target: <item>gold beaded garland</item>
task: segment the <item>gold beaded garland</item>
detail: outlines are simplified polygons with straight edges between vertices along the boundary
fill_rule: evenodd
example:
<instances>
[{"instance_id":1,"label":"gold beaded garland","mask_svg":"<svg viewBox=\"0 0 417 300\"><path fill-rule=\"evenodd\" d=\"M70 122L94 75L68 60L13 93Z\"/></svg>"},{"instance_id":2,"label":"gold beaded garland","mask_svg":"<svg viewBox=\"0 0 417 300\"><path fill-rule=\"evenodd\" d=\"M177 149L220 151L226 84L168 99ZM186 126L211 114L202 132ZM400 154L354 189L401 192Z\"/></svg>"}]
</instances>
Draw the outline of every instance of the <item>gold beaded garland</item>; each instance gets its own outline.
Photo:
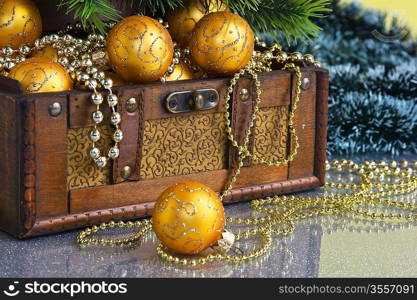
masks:
<instances>
[{"instance_id":1,"label":"gold beaded garland","mask_svg":"<svg viewBox=\"0 0 417 300\"><path fill-rule=\"evenodd\" d=\"M169 29L175 41L179 43L180 46L184 47L188 47L190 42L191 36L195 26L202 17L209 13L214 12L227 10L227 6L223 3L218 0L211 0L207 2L208 6L208 10L204 7L200 0L191 0L186 3L184 7L178 7L171 12L167 15L167 19L170 29Z\"/></svg>"},{"instance_id":2,"label":"gold beaded garland","mask_svg":"<svg viewBox=\"0 0 417 300\"><path fill-rule=\"evenodd\" d=\"M230 75L235 73L247 66L252 57L254 49L254 34L248 23L244 19L238 15L230 12L215 12L207 15L198 22L193 32L190 44L190 56L192 61L204 71L212 75Z\"/></svg>"},{"instance_id":3,"label":"gold beaded garland","mask_svg":"<svg viewBox=\"0 0 417 300\"><path fill-rule=\"evenodd\" d=\"M34 93L51 92L66 91L72 89L73 82L68 73L60 64L53 62L46 58L40 57L34 57L26 60L14 66L9 74L9 77L18 81L19 81L25 93L29 94Z\"/></svg>"},{"instance_id":4,"label":"gold beaded garland","mask_svg":"<svg viewBox=\"0 0 417 300\"><path fill-rule=\"evenodd\" d=\"M157 21L151 18L144 16L132 16L124 19L115 25L110 32L107 38L107 51L110 65L119 76L126 81L142 83L155 81L161 79L168 69L172 61L174 53L173 43L169 32Z\"/></svg>"},{"instance_id":5,"label":"gold beaded garland","mask_svg":"<svg viewBox=\"0 0 417 300\"><path fill-rule=\"evenodd\" d=\"M390 196L410 193L417 189L417 162L367 162L359 164L346 160L326 162L326 169L333 169L340 171L357 172L360 177L360 183L330 183L326 184L331 191L335 189L343 190L343 193L334 193L320 197L275 196L252 201L251 206L255 211L264 213L264 216L252 218L226 218L229 223L253 225L248 231L236 235L236 240L246 239L259 233L265 241L252 252L239 255L230 255L226 253L210 253L202 257L195 258L181 258L173 254L163 245L157 246L157 253L161 258L170 262L185 265L195 265L215 261L242 262L263 255L271 245L272 235L287 235L292 232L296 220L322 214L351 214L374 220L390 220L417 221L417 204L390 200ZM67 68L76 80L94 91L91 99L98 109L92 116L95 123L99 124L103 119L99 107L103 100L102 95L95 88L101 86L109 91L107 101L112 110L112 122L116 127L113 137L116 145L109 150L109 158L116 158L118 154L117 144L124 137L118 126L120 118L114 108L118 100L111 90L114 84L108 75L94 67L94 57L102 47L103 37L91 35L88 40L89 45L99 45L87 52L83 41L77 40L67 35L59 37L53 35L34 42L37 50L52 44L57 50L59 63ZM228 91L231 93L236 82L246 72L254 78L257 97L247 136L251 134L260 100L260 85L256 72L270 70L271 63L275 60L287 69L295 71L297 78L297 93L295 105L291 111L295 111L299 98L301 79L300 69L295 65L301 58L308 64L319 66L312 56L296 53L288 54L275 46L264 53L255 52L254 60L232 78ZM138 240L152 228L151 220L132 222L112 222L95 226L80 233L77 239L80 244L123 245L130 244ZM229 184L220 196L221 200L227 195L240 172L244 157L250 157L257 162L269 165L279 165L291 161L296 154L296 150L285 159L278 162L269 162L249 152L246 137L242 146L237 143L231 133L230 120L227 124L227 132L232 145L238 149L241 154L237 168L234 172ZM105 228L115 226L140 228L133 236L116 240L106 239L87 238L87 236ZM20 64L32 50L23 44L19 49L6 48L1 51L6 58L5 69L14 71L14 63ZM107 162L107 157L101 156L98 148L92 148L91 155L99 166L104 166ZM374 206L396 208L402 213L372 212ZM96 127L90 134L93 144L101 137ZM290 116L289 130L298 145L297 138ZM198 253L202 250L187 246L184 253ZM394 177L398 179L393 183L381 182L387 177ZM231 96L227 93L225 104L227 109ZM214 243L220 238L216 236L210 244ZM175 246L167 246L175 251ZM231 118L226 112L226 119ZM46 62L43 58L38 62ZM174 62L171 66L178 64Z\"/></svg>"},{"instance_id":6,"label":"gold beaded garland","mask_svg":"<svg viewBox=\"0 0 417 300\"><path fill-rule=\"evenodd\" d=\"M36 39L38 39L42 31L42 21L39 10L31 0L2 0L0 3L0 47L9 46L13 48L17 48L21 45L33 45Z\"/></svg>"},{"instance_id":7,"label":"gold beaded garland","mask_svg":"<svg viewBox=\"0 0 417 300\"><path fill-rule=\"evenodd\" d=\"M219 197L215 192L208 187L200 183L193 182L180 183L168 188L161 194L156 203L154 209L152 219L153 228L155 233L161 241L163 245L178 253L185 254L197 254L216 243L224 230L224 209Z\"/></svg>"},{"instance_id":8,"label":"gold beaded garland","mask_svg":"<svg viewBox=\"0 0 417 300\"><path fill-rule=\"evenodd\" d=\"M417 221L417 205L412 203L390 200L390 196L407 194L417 190L417 162L390 162L367 162L360 164L346 160L326 162L326 170L332 169L342 172L357 172L360 176L360 182L351 184L344 183L325 183L329 193L319 196L276 196L253 200L251 206L253 210L264 215L250 218L226 218L227 223L245 224L251 226L248 230L235 235L235 240L248 239L258 234L263 238L263 242L253 251L243 254L233 255L226 253L210 253L197 257L180 257L171 253L172 246L165 247L162 243L157 248L157 253L162 259L172 263L193 266L215 261L222 261L239 263L262 256L270 248L273 235L285 236L293 232L295 221L318 215L355 215L364 219L381 220ZM257 52L253 60L246 68L239 71L232 79L225 97L226 121L231 117L227 114L231 93L239 78L246 73L252 76L255 82L257 98L255 102L254 112L249 125L243 144L239 146L231 132L229 120L226 125L226 130L232 145L238 149L240 153L238 165L234 171L229 183L220 196L222 200L230 191L239 174L245 157L250 157L261 164L276 165L286 164L294 158L297 152L298 139L290 116L289 130L293 136L296 144L294 151L281 161L270 162L249 152L248 147L248 142L260 103L260 84L256 72L270 70L273 60L285 65L284 68L295 72L297 79L296 99L292 111L296 110L299 99L302 80L300 69L297 65L300 55L289 55L281 50L279 46L275 45L264 52ZM104 245L126 245L138 240L151 229L150 220L145 220L134 223L140 228L132 237L121 240L104 239L99 241L87 236L98 231L97 227L83 231L77 237L78 243L83 246L100 243ZM377 206L402 210L402 213L377 213L372 210ZM380 182L385 176L392 176L397 178L396 182L391 184ZM304 63L316 66L317 63L312 56L305 57ZM114 226L114 221L107 224L103 224L99 227L103 229ZM122 221L119 226L127 226ZM376 173L379 177L375 178Z\"/></svg>"},{"instance_id":9,"label":"gold beaded garland","mask_svg":"<svg viewBox=\"0 0 417 300\"><path fill-rule=\"evenodd\" d=\"M116 73L109 71L104 71L105 76L113 81L113 86L117 87L118 86L123 86L128 84L128 83L119 77ZM79 82L78 82L77 82L75 86L76 89L80 89L85 90L89 88L84 84Z\"/></svg>"},{"instance_id":10,"label":"gold beaded garland","mask_svg":"<svg viewBox=\"0 0 417 300\"><path fill-rule=\"evenodd\" d=\"M360 164L347 160L343 161L335 160L326 163L327 169L342 172L359 173L358 170L364 170L359 182L355 184L342 185L332 182L326 183L326 193L322 196L276 196L253 200L250 205L253 210L264 215L248 218L226 218L226 223L245 224L251 226L248 230L235 235L236 240L244 240L260 234L264 241L254 250L245 254L233 255L222 253L209 253L204 256L184 258L171 254L167 248L160 244L157 248L157 253L162 259L172 263L192 266L215 261L223 261L239 263L254 259L264 254L271 247L272 235L283 237L289 235L294 229L294 225L296 221L321 215L353 215L364 220L381 221L388 221L395 220L403 222L417 222L417 204L411 203L407 199L403 201L391 200L391 196L406 195L417 190L417 161L407 163L413 166L411 174L408 170L402 169L395 175L395 169L391 166L398 163L393 161L388 167L386 162L367 162ZM77 238L78 243L84 246L98 243L97 239L87 237L98 230L97 226L80 233ZM385 184L376 179L369 178L368 173L377 171L388 176L394 176L397 182L392 184ZM137 241L151 228L149 219L134 223L141 229L130 239ZM118 240L105 240L104 244L113 245ZM375 207L382 207L387 209L383 212L375 212ZM393 213L392 209L399 209L402 213ZM120 245L128 244L126 237ZM103 225L103 229L109 226L111 222ZM337 193L335 189L341 190Z\"/></svg>"}]
</instances>

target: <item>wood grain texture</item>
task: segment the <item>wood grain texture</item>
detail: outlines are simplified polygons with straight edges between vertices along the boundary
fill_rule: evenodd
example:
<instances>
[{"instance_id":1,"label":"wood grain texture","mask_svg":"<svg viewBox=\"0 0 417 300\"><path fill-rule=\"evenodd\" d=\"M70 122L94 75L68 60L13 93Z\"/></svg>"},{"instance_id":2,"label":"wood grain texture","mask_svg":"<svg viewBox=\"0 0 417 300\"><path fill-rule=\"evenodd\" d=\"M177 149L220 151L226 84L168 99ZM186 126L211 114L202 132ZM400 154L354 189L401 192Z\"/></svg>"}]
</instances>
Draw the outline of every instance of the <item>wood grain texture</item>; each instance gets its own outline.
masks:
<instances>
[{"instance_id":1,"label":"wood grain texture","mask_svg":"<svg viewBox=\"0 0 417 300\"><path fill-rule=\"evenodd\" d=\"M131 205L121 206L115 208L96 210L78 213L72 213L68 215L49 218L41 218L36 222L31 231L19 237L24 238L54 233L98 224L112 220L116 221L121 220L128 220L151 216L155 201L150 202L140 203ZM294 180L284 181L246 187L233 190L225 199L225 204L236 202L245 201L256 198L265 197L280 194L292 193L308 189L312 189L320 186L320 181L314 176Z\"/></svg>"},{"instance_id":2,"label":"wood grain texture","mask_svg":"<svg viewBox=\"0 0 417 300\"><path fill-rule=\"evenodd\" d=\"M202 182L217 192L222 190L230 176L230 170L222 170L178 176L174 176L135 182L127 182L115 185L111 185L70 191L71 213L78 213L91 210L104 209L155 201L162 192L170 186L179 182L192 181ZM258 185L285 180L287 179L287 167L273 167L257 166L250 168L243 168L238 180L234 186L238 188Z\"/></svg>"},{"instance_id":3,"label":"wood grain texture","mask_svg":"<svg viewBox=\"0 0 417 300\"><path fill-rule=\"evenodd\" d=\"M298 108L295 114L294 122L297 136L298 134L299 144L298 153L293 162L289 163L289 179L292 179L312 176L314 171L315 147L316 114L316 74L312 71L303 71L303 78L309 78L310 82L310 87L301 93ZM292 101L295 101L296 77L293 78ZM295 145L293 140L291 140L291 149L293 149Z\"/></svg>"},{"instance_id":4,"label":"wood grain texture","mask_svg":"<svg viewBox=\"0 0 417 300\"><path fill-rule=\"evenodd\" d=\"M37 96L35 103L35 115L36 113L35 126L34 146L36 153L36 177L37 183L36 190L37 216L52 216L68 213L67 174L67 99L66 95L58 96ZM48 110L49 105L55 102L59 103L62 107L62 111L58 116L54 117L49 115Z\"/></svg>"},{"instance_id":5,"label":"wood grain texture","mask_svg":"<svg viewBox=\"0 0 417 300\"><path fill-rule=\"evenodd\" d=\"M0 91L4 93L8 93L16 95L20 95L23 94L23 89L20 83L16 80L4 76L0 76Z\"/></svg>"},{"instance_id":6,"label":"wood grain texture","mask_svg":"<svg viewBox=\"0 0 417 300\"><path fill-rule=\"evenodd\" d=\"M224 97L229 83L229 79L219 78L214 79L173 81L164 84L158 83L145 84L137 85L130 85L113 88L120 95L129 90L136 91L143 89L145 101L144 102L144 120L151 120L172 117L172 114L166 110L164 101L169 94L176 91L191 91L200 89L213 88L218 91L220 101L216 108L205 111L195 111L181 114L183 117L191 114L202 114L209 113L224 112ZM258 75L263 87L261 107L270 107L276 105L282 105L289 104L290 87L291 83L289 73L284 71L272 71L274 72L265 73ZM95 108L91 103L89 97L91 93L87 91L71 91L69 103L69 127L72 128L86 127L94 125L90 117ZM101 106L106 119L108 119L109 111L105 104ZM126 101L125 97L122 96L121 101Z\"/></svg>"},{"instance_id":7,"label":"wood grain texture","mask_svg":"<svg viewBox=\"0 0 417 300\"><path fill-rule=\"evenodd\" d=\"M69 106L68 104L69 114L68 116L69 120L69 128L72 129L90 127L95 125L91 119L92 113L96 110L96 106L92 104L91 99L90 101L91 92L85 91L77 91L69 94ZM104 116L104 120L109 120L110 116L110 108L105 103L99 107ZM107 93L102 91L103 98L105 99Z\"/></svg>"},{"instance_id":8,"label":"wood grain texture","mask_svg":"<svg viewBox=\"0 0 417 300\"><path fill-rule=\"evenodd\" d=\"M12 94L6 102L0 95L0 150L8 151L12 161L4 163L0 162L0 170L5 169L5 174L10 175L0 178L0 185L13 187L4 195L0 192L0 228L20 237L27 237L68 230L111 220L125 220L151 215L154 201L165 188L180 181L191 180L204 182L217 191L222 190L230 175L230 170L224 169L187 175L166 177L67 191L67 133L69 128L78 128L88 126L90 118L89 110L92 106L88 98L90 93L85 91L72 91L65 93L26 95ZM300 136L300 152L288 171L287 166L277 167L253 166L244 168L232 191L226 198L226 202L246 201L255 198L306 190L323 185L327 124L328 75L325 70L315 68L302 70L311 79L311 87L303 93L295 123ZM158 120L172 116L163 106L166 95L172 91L187 89L194 90L210 86L218 89L223 100L228 79L210 79L168 83L164 85L160 83L119 87L122 100L143 90L144 120ZM290 72L276 71L260 75L263 90L261 107L287 107L294 92ZM63 106L63 113L55 118L48 115L48 106L53 101L59 101ZM205 112L191 112L183 116L212 113L216 111L221 114L224 110L224 101L216 109ZM137 135L138 145L142 146L141 135ZM21 102L25 105L14 105L14 101ZM4 144L2 139L12 141ZM13 112L14 116L8 114L9 110Z\"/></svg>"},{"instance_id":9,"label":"wood grain texture","mask_svg":"<svg viewBox=\"0 0 417 300\"><path fill-rule=\"evenodd\" d=\"M1 190L0 195L0 227L4 230L13 234L17 234L19 230L19 206L18 206L20 175L20 157L18 131L19 127L17 111L18 111L16 100L8 96L0 94L0 152L3 156L0 162L0 186Z\"/></svg>"},{"instance_id":10,"label":"wood grain texture","mask_svg":"<svg viewBox=\"0 0 417 300\"><path fill-rule=\"evenodd\" d=\"M233 134L239 145L243 145L243 141L246 134L253 111L254 105L256 98L256 91L253 79L246 77L240 79L236 85L233 94L232 117L231 124ZM291 93L291 75L288 73L284 74L279 72L271 72L259 75L259 79L261 82L261 88L262 92L261 96L261 102L259 106L261 110L267 108L283 106L289 106L291 101L290 97ZM231 165L237 166L238 152L234 146L230 152L230 159ZM252 134L249 140L248 149L252 154L254 151L256 137ZM247 100L242 99L240 92L245 89L248 91L249 97ZM250 158L244 159L244 166L247 167L253 163ZM258 131L256 127L259 122L255 122L252 132ZM259 120L260 111L257 120ZM287 131L284 129L283 133ZM270 76L265 76L267 74Z\"/></svg>"},{"instance_id":11,"label":"wood grain texture","mask_svg":"<svg viewBox=\"0 0 417 300\"><path fill-rule=\"evenodd\" d=\"M326 151L327 143L328 121L328 107L329 85L329 75L327 70L323 69L318 69L316 75L317 73L317 80L316 91L317 95L316 122L316 143L315 154L314 173L320 181L321 185L325 183L325 171Z\"/></svg>"},{"instance_id":12,"label":"wood grain texture","mask_svg":"<svg viewBox=\"0 0 417 300\"><path fill-rule=\"evenodd\" d=\"M36 161L35 132L36 126L35 105L33 101L29 100L22 105L25 107L24 113L23 128L24 132L23 137L23 197L20 209L21 209L22 221L23 228L27 231L31 229L35 221L36 215L36 183L37 185L36 176Z\"/></svg>"}]
</instances>

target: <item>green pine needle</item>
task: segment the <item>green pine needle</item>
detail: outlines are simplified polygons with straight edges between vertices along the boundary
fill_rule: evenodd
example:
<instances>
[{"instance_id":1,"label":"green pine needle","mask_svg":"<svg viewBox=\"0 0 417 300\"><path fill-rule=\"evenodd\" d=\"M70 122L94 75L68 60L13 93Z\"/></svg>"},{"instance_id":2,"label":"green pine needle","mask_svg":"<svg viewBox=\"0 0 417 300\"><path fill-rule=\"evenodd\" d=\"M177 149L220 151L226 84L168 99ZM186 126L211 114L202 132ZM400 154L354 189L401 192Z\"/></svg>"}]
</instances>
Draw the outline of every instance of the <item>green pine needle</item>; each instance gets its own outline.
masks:
<instances>
[{"instance_id":1,"label":"green pine needle","mask_svg":"<svg viewBox=\"0 0 417 300\"><path fill-rule=\"evenodd\" d=\"M331 1L327 0L266 0L253 0L249 1L241 0L223 0L229 8L242 16L250 23L256 32L265 33L271 33L275 39L287 40L288 43L293 39L308 40L317 35L321 28L316 25L312 22L311 18L316 18L323 17L325 13L331 11L327 7Z\"/></svg>"},{"instance_id":2,"label":"green pine needle","mask_svg":"<svg viewBox=\"0 0 417 300\"><path fill-rule=\"evenodd\" d=\"M103 21L103 19L109 21L118 21L121 17L120 11L114 8L110 2L106 0L61 0L59 7L65 6L67 13L74 13L75 19L79 20L84 28L92 28L100 33L104 33L107 27L107 23Z\"/></svg>"},{"instance_id":3,"label":"green pine needle","mask_svg":"<svg viewBox=\"0 0 417 300\"><path fill-rule=\"evenodd\" d=\"M223 0L224 3L234 12L239 14L248 20L254 30L260 33L270 32L277 39L285 39L288 43L295 39L304 40L308 40L317 35L321 28L313 23L312 18L319 18L323 17L325 13L331 11L328 7L331 1L329 0ZM76 19L80 20L84 27L90 25L101 33L104 33L107 25L100 19L104 18L110 21L116 21L121 18L120 11L114 8L109 0L61 0L60 6L65 6L68 13L73 12ZM162 17L170 10L187 5L187 0L119 0L123 5L137 9L138 13L155 17ZM200 0L203 5L208 8L209 0ZM221 5L221 0L216 0L218 5Z\"/></svg>"}]
</instances>

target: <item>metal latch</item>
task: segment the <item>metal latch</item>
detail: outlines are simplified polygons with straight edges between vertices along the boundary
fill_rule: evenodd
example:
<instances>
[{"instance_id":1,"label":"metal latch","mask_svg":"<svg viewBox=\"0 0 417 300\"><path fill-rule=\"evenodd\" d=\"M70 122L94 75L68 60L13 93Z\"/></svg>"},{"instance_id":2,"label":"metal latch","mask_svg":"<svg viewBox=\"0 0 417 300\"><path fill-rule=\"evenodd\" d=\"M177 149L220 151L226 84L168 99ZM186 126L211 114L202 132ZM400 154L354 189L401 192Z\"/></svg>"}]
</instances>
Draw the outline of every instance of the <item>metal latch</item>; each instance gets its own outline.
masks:
<instances>
[{"instance_id":1,"label":"metal latch","mask_svg":"<svg viewBox=\"0 0 417 300\"><path fill-rule=\"evenodd\" d=\"M217 107L219 100L219 95L216 89L201 89L200 90L190 91L186 91L174 92L169 94L166 99L166 107L169 112L174 113L182 113L186 112L195 111L208 110Z\"/></svg>"}]
</instances>

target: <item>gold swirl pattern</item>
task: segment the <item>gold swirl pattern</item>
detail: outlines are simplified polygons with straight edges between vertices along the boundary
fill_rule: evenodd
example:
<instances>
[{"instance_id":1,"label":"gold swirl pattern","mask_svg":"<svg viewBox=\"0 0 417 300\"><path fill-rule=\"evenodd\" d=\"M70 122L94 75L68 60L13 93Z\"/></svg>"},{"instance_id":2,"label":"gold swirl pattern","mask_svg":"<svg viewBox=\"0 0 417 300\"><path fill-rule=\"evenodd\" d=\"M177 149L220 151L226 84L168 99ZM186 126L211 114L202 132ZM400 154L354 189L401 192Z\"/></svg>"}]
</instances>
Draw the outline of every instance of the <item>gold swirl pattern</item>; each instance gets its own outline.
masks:
<instances>
[{"instance_id":1,"label":"gold swirl pattern","mask_svg":"<svg viewBox=\"0 0 417 300\"><path fill-rule=\"evenodd\" d=\"M68 73L61 65L50 60L44 57L33 57L18 64L13 68L9 74L9 77L18 81L19 81L25 93L29 94L33 93L66 91L72 89L73 83Z\"/></svg>"},{"instance_id":2,"label":"gold swirl pattern","mask_svg":"<svg viewBox=\"0 0 417 300\"><path fill-rule=\"evenodd\" d=\"M147 179L189 174L201 172L217 170L226 168L227 164L227 141L224 118L222 113L217 113L213 114L202 114L176 117L156 120L146 121L144 130L142 159L141 164L140 177Z\"/></svg>"},{"instance_id":3,"label":"gold swirl pattern","mask_svg":"<svg viewBox=\"0 0 417 300\"><path fill-rule=\"evenodd\" d=\"M258 117L255 123L255 127L254 132L255 136L254 147L254 153L258 156L271 161L277 161L286 157L287 153L288 131L288 106L278 106L276 107L263 108L259 110Z\"/></svg>"},{"instance_id":4,"label":"gold swirl pattern","mask_svg":"<svg viewBox=\"0 0 417 300\"><path fill-rule=\"evenodd\" d=\"M110 165L100 169L96 164L92 163L89 153L90 150L89 145L90 145L89 134L92 129L88 127L86 128L77 128L68 130L67 139L68 148L67 161L67 172L68 170L67 186L68 190L99 186L110 184L111 169ZM100 132L102 137L98 143L97 143L100 149L107 149L111 143L112 130L109 125L105 126L100 126Z\"/></svg>"},{"instance_id":5,"label":"gold swirl pattern","mask_svg":"<svg viewBox=\"0 0 417 300\"><path fill-rule=\"evenodd\" d=\"M192 34L194 28L198 21L207 14L213 12L227 10L227 6L223 3L217 0L206 0L206 3L209 4L207 13L206 10L200 1L201 0L191 0L183 7L178 7L172 11L167 15L167 20L169 24L171 33L175 41L177 41L181 46L185 47L189 46L189 44Z\"/></svg>"},{"instance_id":6,"label":"gold swirl pattern","mask_svg":"<svg viewBox=\"0 0 417 300\"><path fill-rule=\"evenodd\" d=\"M254 34L248 23L238 15L225 11L212 13L202 18L195 27L190 44L191 58L198 66L208 73L218 75L229 75L235 73L246 66L249 62L252 56L254 48Z\"/></svg>"},{"instance_id":7,"label":"gold swirl pattern","mask_svg":"<svg viewBox=\"0 0 417 300\"><path fill-rule=\"evenodd\" d=\"M108 35L107 44L107 50L109 57L109 63L120 77L127 81L139 83L156 81L161 78L168 69L172 61L174 52L173 43L168 31L157 21L151 18L144 16L132 16L124 19L115 25Z\"/></svg>"},{"instance_id":8,"label":"gold swirl pattern","mask_svg":"<svg viewBox=\"0 0 417 300\"><path fill-rule=\"evenodd\" d=\"M38 8L29 0L0 0L0 47L9 46L16 48L23 44L27 44L32 45L40 36L42 29L42 20Z\"/></svg>"},{"instance_id":9,"label":"gold swirl pattern","mask_svg":"<svg viewBox=\"0 0 417 300\"><path fill-rule=\"evenodd\" d=\"M189 174L227 168L227 137L225 133L224 116L220 113L214 114L203 114L146 121L144 130L143 147L140 175L142 179L148 179ZM78 128L68 130L68 190L111 184L111 167L97 168L91 161L88 146L88 134L92 128ZM286 155L288 138L287 122L288 118L288 106L279 106L277 107L262 108L259 112L255 127L255 137L254 150L255 154L270 160L282 159ZM111 143L111 131L109 126L104 126L100 129L103 137L100 142L100 148L107 149Z\"/></svg>"}]
</instances>

